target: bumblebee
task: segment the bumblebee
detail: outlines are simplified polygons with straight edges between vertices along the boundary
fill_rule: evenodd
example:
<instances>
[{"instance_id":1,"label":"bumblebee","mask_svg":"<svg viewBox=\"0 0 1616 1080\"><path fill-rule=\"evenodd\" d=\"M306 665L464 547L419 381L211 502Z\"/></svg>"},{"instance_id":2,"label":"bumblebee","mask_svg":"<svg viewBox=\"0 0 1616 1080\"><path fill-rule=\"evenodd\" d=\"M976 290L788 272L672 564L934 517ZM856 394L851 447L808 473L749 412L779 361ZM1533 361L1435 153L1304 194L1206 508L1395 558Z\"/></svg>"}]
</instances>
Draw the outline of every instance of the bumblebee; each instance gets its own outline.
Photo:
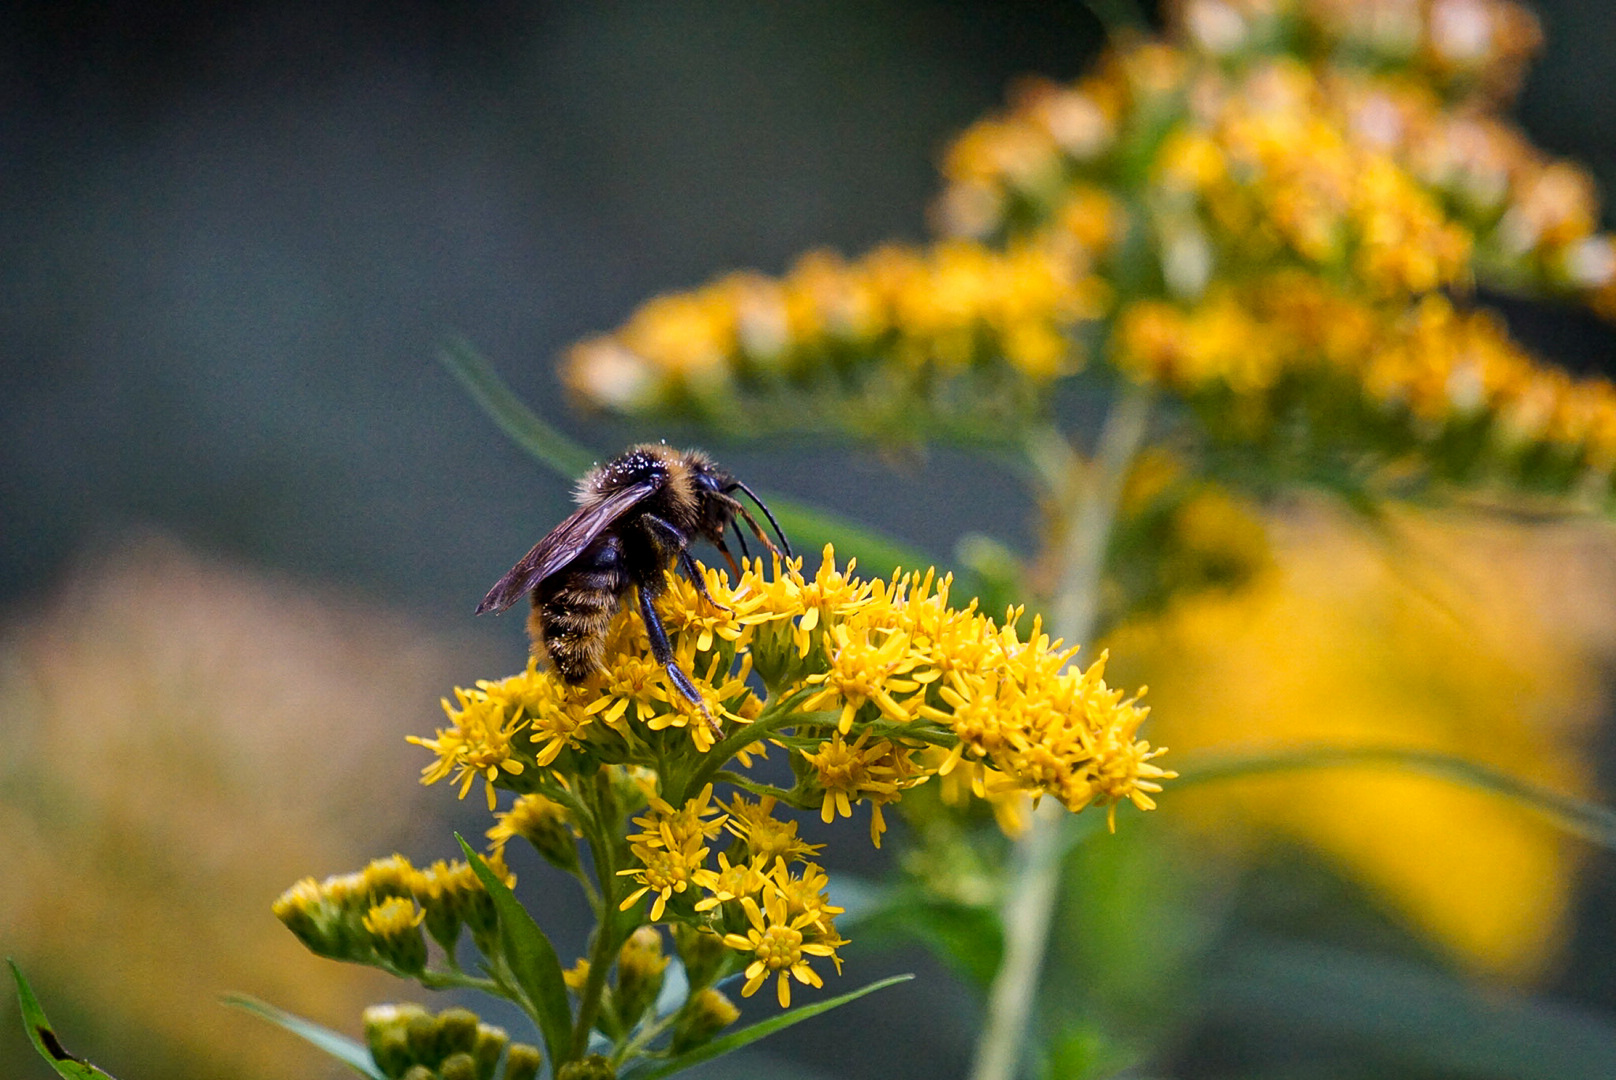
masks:
<instances>
[{"instance_id":1,"label":"bumblebee","mask_svg":"<svg viewBox=\"0 0 1616 1080\"><path fill-rule=\"evenodd\" d=\"M560 523L488 591L476 612L503 611L529 592L533 604L528 627L562 679L576 685L601 668L607 628L632 587L653 653L681 694L705 714L706 708L690 678L678 665L654 602L665 587L665 571L676 562L688 574L707 603L722 607L712 598L688 548L696 539L706 539L720 551L738 576L739 570L724 537L725 529L741 519L772 554L780 552L734 493L747 495L768 520L788 558L792 550L776 519L754 492L698 450L679 451L662 444L638 445L585 475L576 489L577 510ZM744 558L748 555L744 534L735 531Z\"/></svg>"}]
</instances>

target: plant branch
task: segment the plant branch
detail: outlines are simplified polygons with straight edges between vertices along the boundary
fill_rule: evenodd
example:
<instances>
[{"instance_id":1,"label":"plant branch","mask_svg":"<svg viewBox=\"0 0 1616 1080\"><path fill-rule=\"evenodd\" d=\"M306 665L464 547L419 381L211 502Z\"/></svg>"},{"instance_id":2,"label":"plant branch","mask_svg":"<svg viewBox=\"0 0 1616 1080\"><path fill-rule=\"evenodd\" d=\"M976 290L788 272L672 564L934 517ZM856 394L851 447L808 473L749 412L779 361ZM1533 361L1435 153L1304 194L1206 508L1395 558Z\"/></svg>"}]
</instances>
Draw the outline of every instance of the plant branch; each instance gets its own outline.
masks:
<instances>
[{"instance_id":1,"label":"plant branch","mask_svg":"<svg viewBox=\"0 0 1616 1080\"><path fill-rule=\"evenodd\" d=\"M599 832L592 832L588 839L596 871L601 902L589 958L590 968L579 1002L579 1008L573 1032L571 1059L581 1058L588 1046L589 1036L599 1012L607 971L614 959L617 943L614 931L617 924L617 882L612 835L605 830L607 815L599 813L599 804L602 800L599 786L610 783L602 777L597 777L596 811L593 816Z\"/></svg>"},{"instance_id":2,"label":"plant branch","mask_svg":"<svg viewBox=\"0 0 1616 1080\"><path fill-rule=\"evenodd\" d=\"M1063 498L1067 529L1059 539L1060 577L1051 608L1050 632L1070 643L1083 641L1092 633L1097 619L1100 585L1118 504L1129 470L1148 428L1151 392L1130 382L1111 406L1091 461L1083 461L1064 438L1053 432L1031 451L1052 495ZM1047 944L1065 845L1062 835L1070 813L1055 801L1046 799L1015 846L1007 897L1001 916L1005 937L1004 955L990 990L986 1018L971 1075L973 1080L1011 1080L1017 1074Z\"/></svg>"}]
</instances>

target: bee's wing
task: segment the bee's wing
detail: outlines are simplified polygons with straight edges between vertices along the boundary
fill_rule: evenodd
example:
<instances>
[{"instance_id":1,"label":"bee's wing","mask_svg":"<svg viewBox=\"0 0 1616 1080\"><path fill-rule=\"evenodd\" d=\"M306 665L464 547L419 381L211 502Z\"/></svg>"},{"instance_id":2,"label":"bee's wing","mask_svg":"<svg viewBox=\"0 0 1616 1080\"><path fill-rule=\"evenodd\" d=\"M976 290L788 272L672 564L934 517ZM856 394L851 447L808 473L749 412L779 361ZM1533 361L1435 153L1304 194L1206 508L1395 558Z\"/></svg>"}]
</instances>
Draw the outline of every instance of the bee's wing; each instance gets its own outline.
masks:
<instances>
[{"instance_id":1,"label":"bee's wing","mask_svg":"<svg viewBox=\"0 0 1616 1080\"><path fill-rule=\"evenodd\" d=\"M556 573L580 555L604 530L635 505L656 491L660 485L655 481L646 481L620 490L578 509L542 539L508 572L493 586L478 606L476 614L505 610L545 579Z\"/></svg>"}]
</instances>

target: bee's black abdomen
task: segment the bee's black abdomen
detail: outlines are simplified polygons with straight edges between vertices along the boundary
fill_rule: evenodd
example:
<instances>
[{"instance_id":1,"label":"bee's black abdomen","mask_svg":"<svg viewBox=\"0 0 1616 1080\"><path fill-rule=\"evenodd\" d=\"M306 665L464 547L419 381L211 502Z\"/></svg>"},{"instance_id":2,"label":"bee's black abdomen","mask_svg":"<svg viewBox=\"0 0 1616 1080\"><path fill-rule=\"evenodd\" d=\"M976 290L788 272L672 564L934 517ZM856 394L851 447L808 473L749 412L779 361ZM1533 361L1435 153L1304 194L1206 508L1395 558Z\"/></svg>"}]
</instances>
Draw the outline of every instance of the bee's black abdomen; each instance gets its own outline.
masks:
<instances>
[{"instance_id":1,"label":"bee's black abdomen","mask_svg":"<svg viewBox=\"0 0 1616 1080\"><path fill-rule=\"evenodd\" d=\"M535 642L541 645L563 680L579 683L600 668L606 632L630 584L623 562L621 541L615 534L605 534L562 571L542 581L533 591L532 629Z\"/></svg>"}]
</instances>

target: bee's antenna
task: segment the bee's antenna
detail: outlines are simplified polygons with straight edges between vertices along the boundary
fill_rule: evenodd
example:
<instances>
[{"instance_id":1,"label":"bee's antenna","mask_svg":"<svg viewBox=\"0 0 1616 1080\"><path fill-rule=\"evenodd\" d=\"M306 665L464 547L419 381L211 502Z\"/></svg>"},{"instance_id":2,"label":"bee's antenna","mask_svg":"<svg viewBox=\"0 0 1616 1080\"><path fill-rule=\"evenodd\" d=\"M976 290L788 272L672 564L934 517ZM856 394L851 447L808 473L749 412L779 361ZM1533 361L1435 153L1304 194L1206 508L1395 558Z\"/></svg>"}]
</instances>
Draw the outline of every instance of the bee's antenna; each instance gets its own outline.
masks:
<instances>
[{"instance_id":1,"label":"bee's antenna","mask_svg":"<svg viewBox=\"0 0 1616 1080\"><path fill-rule=\"evenodd\" d=\"M793 557L791 546L774 516L767 506L763 502L748 486L739 481L735 481L733 487L745 493L759 508L769 521L780 541L787 558ZM756 524L743 509L742 513L756 530ZM760 529L757 535L762 536Z\"/></svg>"}]
</instances>

